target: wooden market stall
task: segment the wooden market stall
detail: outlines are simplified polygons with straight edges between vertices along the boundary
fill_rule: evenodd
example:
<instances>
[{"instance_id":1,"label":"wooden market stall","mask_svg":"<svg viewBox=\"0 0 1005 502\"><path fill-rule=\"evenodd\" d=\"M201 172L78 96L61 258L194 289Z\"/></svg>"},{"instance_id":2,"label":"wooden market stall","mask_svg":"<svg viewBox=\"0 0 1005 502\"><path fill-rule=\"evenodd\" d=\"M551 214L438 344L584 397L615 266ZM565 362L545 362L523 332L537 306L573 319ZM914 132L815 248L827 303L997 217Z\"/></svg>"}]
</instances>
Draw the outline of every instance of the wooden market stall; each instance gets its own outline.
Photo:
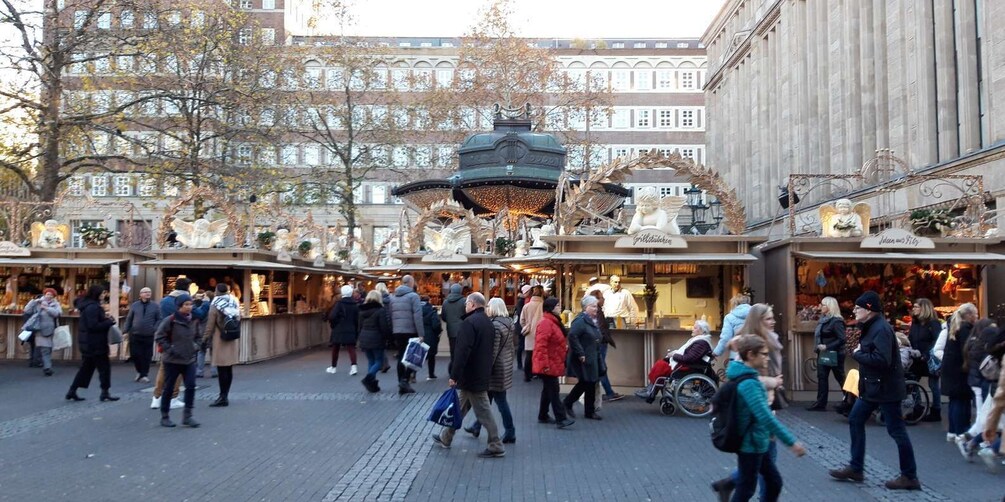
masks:
<instances>
[{"instance_id":1,"label":"wooden market stall","mask_svg":"<svg viewBox=\"0 0 1005 502\"><path fill-rule=\"evenodd\" d=\"M19 343L17 336L23 323L22 312L27 303L47 288L56 289L63 312L60 322L69 325L71 333L77 334L76 324L79 317L73 306L76 299L84 294L92 284L103 284L109 292L109 310L117 319L123 320L131 300L136 298L139 290L150 283L150 277L137 265L153 257L147 253L115 248L57 248L53 249L31 248L5 248L6 252L0 253L0 280L5 284L0 315L0 359L28 359L27 347ZM67 360L80 358L76 341L71 348L53 352L53 360ZM127 354L118 346L112 346L112 357L126 358Z\"/></svg>"},{"instance_id":2,"label":"wooden market stall","mask_svg":"<svg viewBox=\"0 0 1005 502\"><path fill-rule=\"evenodd\" d=\"M289 263L278 261L278 253L266 250L245 248L213 249L163 249L155 251L156 258L141 264L154 272L155 299L159 299L170 292L179 278L186 277L193 281L194 289L210 289L220 282L228 283L237 294L243 313L241 344L239 359L241 363L249 363L284 355L294 351L327 343L329 339L329 329L324 315L333 303L338 287L355 279L356 275L336 268L328 263L321 267L315 266L313 262L294 256Z\"/></svg>"},{"instance_id":3,"label":"wooden market stall","mask_svg":"<svg viewBox=\"0 0 1005 502\"><path fill-rule=\"evenodd\" d=\"M1005 255L989 251L989 246L1000 240L955 238L931 238L915 236L903 231L889 230L876 236L844 238L797 237L774 242L759 250L763 255L765 301L774 305L778 333L782 336L785 353L786 374L794 376L789 384L794 391L816 391L815 361L813 335L819 315L820 300L826 296L835 297L839 302L852 345L858 334L852 313L855 299L865 290L875 290L884 299L884 313L896 329L905 331L909 328L911 303L918 298L929 298L944 319L959 305L968 302L975 304L981 316L987 316L990 308L988 272L989 266L1005 263ZM850 356L845 361L849 368L856 365Z\"/></svg>"},{"instance_id":4,"label":"wooden market stall","mask_svg":"<svg viewBox=\"0 0 1005 502\"><path fill-rule=\"evenodd\" d=\"M677 348L686 341L695 321L704 318L716 331L720 327L729 299L749 284L748 265L757 259L749 253L751 246L763 239L744 236L674 236L662 244L641 242L634 243L632 237L623 235L603 236L562 235L543 238L554 247L549 253L504 259L499 262L515 270L528 271L549 268L555 272L557 290L563 308L577 313L591 276L607 283L611 275L619 275L622 287L632 292L641 315L626 322L624 328L611 330L618 349L609 351L607 357L608 375L614 386L642 387L652 363L664 355L667 348ZM647 289L656 295L644 294Z\"/></svg>"}]
</instances>

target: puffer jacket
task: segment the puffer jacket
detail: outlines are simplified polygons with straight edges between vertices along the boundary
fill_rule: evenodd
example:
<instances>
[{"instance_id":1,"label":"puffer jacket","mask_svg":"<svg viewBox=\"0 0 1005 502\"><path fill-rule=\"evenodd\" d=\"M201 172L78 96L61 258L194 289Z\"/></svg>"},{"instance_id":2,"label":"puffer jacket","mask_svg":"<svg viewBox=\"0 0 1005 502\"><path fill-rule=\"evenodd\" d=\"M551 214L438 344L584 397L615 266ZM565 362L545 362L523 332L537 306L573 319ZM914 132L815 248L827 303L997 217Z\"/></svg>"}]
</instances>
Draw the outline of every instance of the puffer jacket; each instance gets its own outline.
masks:
<instances>
[{"instance_id":1,"label":"puffer jacket","mask_svg":"<svg viewBox=\"0 0 1005 502\"><path fill-rule=\"evenodd\" d=\"M566 376L576 377L579 381L592 382L598 382L601 375L605 370L602 365L599 348L602 340L602 336L596 324L587 314L581 313L573 320L568 337L569 349L566 364ZM585 361L580 361L578 357L584 357Z\"/></svg>"},{"instance_id":2,"label":"puffer jacket","mask_svg":"<svg viewBox=\"0 0 1005 502\"><path fill-rule=\"evenodd\" d=\"M713 351L714 355L718 357L725 353L729 342L738 330L742 327L751 308L750 304L740 304L733 309L724 317L722 328L720 332L718 343ZM729 353L729 359L736 359L736 354L731 351Z\"/></svg>"},{"instance_id":3,"label":"puffer jacket","mask_svg":"<svg viewBox=\"0 0 1005 502\"><path fill-rule=\"evenodd\" d=\"M984 329L981 333L972 335L967 347L967 356L968 385L972 387L980 387L989 381L983 377L980 372L980 365L989 354L991 349L1001 343L1005 338L999 334L999 329L995 326L991 326Z\"/></svg>"},{"instance_id":4,"label":"puffer jacket","mask_svg":"<svg viewBox=\"0 0 1005 502\"><path fill-rule=\"evenodd\" d=\"M566 336L556 316L550 313L545 313L536 331L536 337L532 357L533 373L547 376L560 377L565 375L566 368L565 364L568 348Z\"/></svg>"},{"instance_id":5,"label":"puffer jacket","mask_svg":"<svg viewBox=\"0 0 1005 502\"><path fill-rule=\"evenodd\" d=\"M403 285L396 288L390 302L390 313L392 332L396 335L414 335L424 339L424 331L420 296L412 288Z\"/></svg>"},{"instance_id":6,"label":"puffer jacket","mask_svg":"<svg viewBox=\"0 0 1005 502\"><path fill-rule=\"evenodd\" d=\"M462 322L462 318L465 314L465 297L457 293L450 293L444 301L441 310L440 317L446 324L448 338L456 338L458 334Z\"/></svg>"},{"instance_id":7,"label":"puffer jacket","mask_svg":"<svg viewBox=\"0 0 1005 502\"><path fill-rule=\"evenodd\" d=\"M514 356L514 331L512 319L507 316L491 317L495 333L493 344L493 359L492 372L489 384L489 391L504 392L512 387L512 383Z\"/></svg>"},{"instance_id":8,"label":"puffer jacket","mask_svg":"<svg viewBox=\"0 0 1005 502\"><path fill-rule=\"evenodd\" d=\"M357 336L359 331L359 308L358 304L351 296L347 296L338 301L332 309L329 315L329 323L331 328L330 345L355 345Z\"/></svg>"},{"instance_id":9,"label":"puffer jacket","mask_svg":"<svg viewBox=\"0 0 1005 502\"><path fill-rule=\"evenodd\" d=\"M386 341L390 339L391 335L391 330L389 321L383 306L376 303L365 303L359 306L359 330L358 344L360 349L365 350L372 350L383 349L386 345Z\"/></svg>"},{"instance_id":10,"label":"puffer jacket","mask_svg":"<svg viewBox=\"0 0 1005 502\"><path fill-rule=\"evenodd\" d=\"M434 307L427 302L422 302L422 309L425 337L424 342L431 346L430 350L434 352L439 342L439 337L442 332L443 328L441 320Z\"/></svg>"},{"instance_id":11,"label":"puffer jacket","mask_svg":"<svg viewBox=\"0 0 1005 502\"><path fill-rule=\"evenodd\" d=\"M77 305L77 309L81 312L78 324L78 343L81 355L91 357L109 354L108 335L108 330L115 322L112 318L108 317L102 306L95 300L84 298Z\"/></svg>"},{"instance_id":12,"label":"puffer jacket","mask_svg":"<svg viewBox=\"0 0 1005 502\"><path fill-rule=\"evenodd\" d=\"M866 401L883 403L902 401L907 393L904 372L892 327L886 320L884 316L880 314L861 325L860 349L851 355L860 364L859 396Z\"/></svg>"},{"instance_id":13,"label":"puffer jacket","mask_svg":"<svg viewBox=\"0 0 1005 502\"><path fill-rule=\"evenodd\" d=\"M162 318L160 307L152 301L145 302L138 300L131 305L122 331L129 334L130 338L152 340L158 326Z\"/></svg>"},{"instance_id":14,"label":"puffer jacket","mask_svg":"<svg viewBox=\"0 0 1005 502\"><path fill-rule=\"evenodd\" d=\"M199 322L190 315L188 319L176 313L164 319L155 334L155 339L162 352L162 361L166 363L188 365L195 363L203 337L202 333L198 328Z\"/></svg>"},{"instance_id":15,"label":"puffer jacket","mask_svg":"<svg viewBox=\"0 0 1005 502\"><path fill-rule=\"evenodd\" d=\"M795 445L796 438L781 424L770 410L765 389L757 377L758 371L738 361L732 361L728 364L726 375L728 380L735 380L745 375L751 375L755 376L742 381L737 387L737 393L740 400L737 417L739 430L746 431L741 445L740 452L745 453L767 453L772 436L776 437L787 446Z\"/></svg>"}]
</instances>

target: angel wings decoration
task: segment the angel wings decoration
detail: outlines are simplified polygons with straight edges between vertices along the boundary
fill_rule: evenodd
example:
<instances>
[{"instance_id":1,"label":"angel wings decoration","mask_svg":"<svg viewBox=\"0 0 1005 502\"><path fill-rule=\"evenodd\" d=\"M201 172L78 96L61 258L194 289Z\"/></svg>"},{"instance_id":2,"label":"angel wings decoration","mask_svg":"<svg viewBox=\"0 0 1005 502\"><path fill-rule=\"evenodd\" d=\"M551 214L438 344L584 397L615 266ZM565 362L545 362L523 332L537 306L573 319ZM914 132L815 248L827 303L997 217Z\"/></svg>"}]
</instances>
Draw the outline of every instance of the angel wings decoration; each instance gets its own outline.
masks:
<instances>
[{"instance_id":1,"label":"angel wings decoration","mask_svg":"<svg viewBox=\"0 0 1005 502\"><path fill-rule=\"evenodd\" d=\"M69 226L65 224L60 224L55 220L50 219L43 222L35 222L31 224L32 246L34 247L52 249L65 247L67 241L69 236Z\"/></svg>"},{"instance_id":2,"label":"angel wings decoration","mask_svg":"<svg viewBox=\"0 0 1005 502\"><path fill-rule=\"evenodd\" d=\"M819 216L822 227L821 232L821 237L856 237L868 235L869 224L871 216L871 207L865 203L853 204L851 200L844 198L836 200L833 204L825 204L819 208Z\"/></svg>"},{"instance_id":3,"label":"angel wings decoration","mask_svg":"<svg viewBox=\"0 0 1005 502\"><path fill-rule=\"evenodd\" d=\"M686 197L674 196L658 198L655 187L645 187L640 190L635 213L627 231L630 236L643 230L654 229L672 235L680 235L680 230L676 222L676 217L686 201Z\"/></svg>"},{"instance_id":4,"label":"angel wings decoration","mask_svg":"<svg viewBox=\"0 0 1005 502\"><path fill-rule=\"evenodd\" d=\"M211 248L222 241L229 224L226 219L222 219L211 222L203 218L198 219L191 223L175 218L171 223L172 228L177 234L177 241L190 248L197 249L204 249Z\"/></svg>"},{"instance_id":5,"label":"angel wings decoration","mask_svg":"<svg viewBox=\"0 0 1005 502\"><path fill-rule=\"evenodd\" d=\"M530 249L537 250L550 250L550 245L542 239L543 237L555 235L555 228L553 224L549 222L539 227L530 230L531 235L533 238L533 242Z\"/></svg>"},{"instance_id":6,"label":"angel wings decoration","mask_svg":"<svg viewBox=\"0 0 1005 502\"><path fill-rule=\"evenodd\" d=\"M452 226L443 227L441 230L434 230L428 227L423 229L424 233L424 241L426 249L438 256L450 256L456 254L463 253L469 244L471 237L471 230L465 226Z\"/></svg>"}]
</instances>

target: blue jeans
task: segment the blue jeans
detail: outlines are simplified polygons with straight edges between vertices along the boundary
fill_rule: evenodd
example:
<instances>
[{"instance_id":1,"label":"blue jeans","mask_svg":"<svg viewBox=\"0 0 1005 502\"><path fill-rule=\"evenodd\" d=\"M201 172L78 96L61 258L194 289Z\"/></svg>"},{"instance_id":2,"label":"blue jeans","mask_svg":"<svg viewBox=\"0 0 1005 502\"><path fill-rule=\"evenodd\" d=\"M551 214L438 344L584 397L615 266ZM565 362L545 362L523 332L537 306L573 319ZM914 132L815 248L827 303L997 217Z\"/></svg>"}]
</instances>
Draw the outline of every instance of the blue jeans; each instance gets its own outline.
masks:
<instances>
[{"instance_id":1,"label":"blue jeans","mask_svg":"<svg viewBox=\"0 0 1005 502\"><path fill-rule=\"evenodd\" d=\"M767 487L763 476L759 474L757 481L760 487L759 494L759 500L763 502L767 500ZM769 444L769 448L766 454L773 464L777 462L777 443L773 439ZM734 484L738 484L740 474L739 468L731 473L730 478L733 480Z\"/></svg>"},{"instance_id":2,"label":"blue jeans","mask_svg":"<svg viewBox=\"0 0 1005 502\"><path fill-rule=\"evenodd\" d=\"M488 394L490 403L494 401L502 417L504 432L502 439L515 438L515 430L511 411L507 399L506 391L489 391ZM477 432L481 431L481 425L477 420L472 424L471 429Z\"/></svg>"},{"instance_id":3,"label":"blue jeans","mask_svg":"<svg viewBox=\"0 0 1005 502\"><path fill-rule=\"evenodd\" d=\"M763 453L737 453L737 468L736 486L731 499L732 502L746 502L754 495L759 480L762 486L761 500L768 502L777 501L782 489L783 481L775 463L774 457L770 451Z\"/></svg>"},{"instance_id":4,"label":"blue jeans","mask_svg":"<svg viewBox=\"0 0 1005 502\"><path fill-rule=\"evenodd\" d=\"M860 473L864 471L866 441L865 424L877 408L882 411L888 434L897 443L901 475L911 479L917 479L917 469L912 445L902 415L901 405L900 401L894 402L878 403L858 398L849 415L849 424L851 440L851 457L850 466L853 471Z\"/></svg>"},{"instance_id":5,"label":"blue jeans","mask_svg":"<svg viewBox=\"0 0 1005 502\"><path fill-rule=\"evenodd\" d=\"M207 357L207 350L203 349L198 352L196 366L196 373L197 377L204 377L204 369ZM217 378L218 374L216 367L211 367L211 375Z\"/></svg>"},{"instance_id":6,"label":"blue jeans","mask_svg":"<svg viewBox=\"0 0 1005 502\"><path fill-rule=\"evenodd\" d=\"M615 393L611 385L608 377L606 373L600 377L600 381L606 395L609 396L613 396ZM606 358L609 346L605 343L601 342L600 345L600 352L601 358L606 368Z\"/></svg>"},{"instance_id":7,"label":"blue jeans","mask_svg":"<svg viewBox=\"0 0 1005 502\"><path fill-rule=\"evenodd\" d=\"M195 363L186 365L171 363L164 363L165 375L165 382L175 382L180 374L182 375L185 388L184 397L184 407L190 409L194 407L194 402L196 386L196 367ZM163 392L161 398L161 403L160 407L162 414L167 414L170 409L170 403L172 399L172 392Z\"/></svg>"},{"instance_id":8,"label":"blue jeans","mask_svg":"<svg viewBox=\"0 0 1005 502\"><path fill-rule=\"evenodd\" d=\"M383 365L384 353L386 352L382 349L366 349L365 352L368 362L367 374L374 377L381 369Z\"/></svg>"},{"instance_id":9,"label":"blue jeans","mask_svg":"<svg viewBox=\"0 0 1005 502\"><path fill-rule=\"evenodd\" d=\"M956 434L963 434L970 427L971 421L971 398L960 399L951 397L949 400L948 419L948 432Z\"/></svg>"}]
</instances>

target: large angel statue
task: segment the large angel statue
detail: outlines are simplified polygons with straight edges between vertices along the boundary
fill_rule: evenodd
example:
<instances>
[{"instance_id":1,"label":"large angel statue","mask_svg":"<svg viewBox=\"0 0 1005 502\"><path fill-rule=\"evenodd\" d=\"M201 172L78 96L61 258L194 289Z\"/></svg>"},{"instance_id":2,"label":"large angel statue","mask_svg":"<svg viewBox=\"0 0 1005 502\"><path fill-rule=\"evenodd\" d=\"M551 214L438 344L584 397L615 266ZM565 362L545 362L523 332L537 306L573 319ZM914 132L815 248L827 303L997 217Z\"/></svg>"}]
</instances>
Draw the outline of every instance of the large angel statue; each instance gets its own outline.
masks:
<instances>
[{"instance_id":1,"label":"large angel statue","mask_svg":"<svg viewBox=\"0 0 1005 502\"><path fill-rule=\"evenodd\" d=\"M852 201L846 198L836 200L833 205L825 204L819 208L819 215L822 227L821 232L822 237L856 237L868 235L869 223L871 216L871 207L865 203L858 203L853 205Z\"/></svg>"},{"instance_id":2,"label":"large angel statue","mask_svg":"<svg viewBox=\"0 0 1005 502\"><path fill-rule=\"evenodd\" d=\"M32 223L31 227L32 241L33 247L53 249L58 248L63 248L69 235L69 227L65 224L59 224L56 220L50 219L43 223L37 222Z\"/></svg>"},{"instance_id":3,"label":"large angel statue","mask_svg":"<svg viewBox=\"0 0 1005 502\"><path fill-rule=\"evenodd\" d=\"M451 256L463 252L467 245L471 237L470 229L464 225L456 226L452 225L443 228L439 231L428 228L424 228L424 241L425 247L435 255L442 256Z\"/></svg>"},{"instance_id":4,"label":"large angel statue","mask_svg":"<svg viewBox=\"0 0 1005 502\"><path fill-rule=\"evenodd\" d=\"M677 215L687 198L674 196L658 198L655 187L645 187L639 190L636 211L629 226L627 233L631 235L647 229L654 229L668 234L679 235L680 230L676 222Z\"/></svg>"},{"instance_id":5,"label":"large angel statue","mask_svg":"<svg viewBox=\"0 0 1005 502\"><path fill-rule=\"evenodd\" d=\"M203 218L198 219L191 223L176 218L171 221L171 226L177 234L177 241L190 248L197 249L202 249L211 248L222 241L229 224L226 219L220 219L212 222Z\"/></svg>"},{"instance_id":6,"label":"large angel statue","mask_svg":"<svg viewBox=\"0 0 1005 502\"><path fill-rule=\"evenodd\" d=\"M281 228L276 231L276 236L273 245L273 251L280 252L286 251L287 252L293 249L294 245L294 237L287 228Z\"/></svg>"},{"instance_id":7,"label":"large angel statue","mask_svg":"<svg viewBox=\"0 0 1005 502\"><path fill-rule=\"evenodd\" d=\"M546 251L550 249L550 244L544 241L542 237L555 236L555 228L551 221L539 227L531 229L530 232L534 240L531 246L531 250L544 250Z\"/></svg>"}]
</instances>

